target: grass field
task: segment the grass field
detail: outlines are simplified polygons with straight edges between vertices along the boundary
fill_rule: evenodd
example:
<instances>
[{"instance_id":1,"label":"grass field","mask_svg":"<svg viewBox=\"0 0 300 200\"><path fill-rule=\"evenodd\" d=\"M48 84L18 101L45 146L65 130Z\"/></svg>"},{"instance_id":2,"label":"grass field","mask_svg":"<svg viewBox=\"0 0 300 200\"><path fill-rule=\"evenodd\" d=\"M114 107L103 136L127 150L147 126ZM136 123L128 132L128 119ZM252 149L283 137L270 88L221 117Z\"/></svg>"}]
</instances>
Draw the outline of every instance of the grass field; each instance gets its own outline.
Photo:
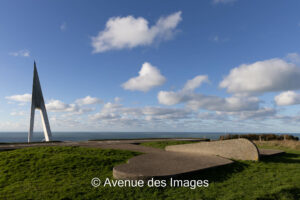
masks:
<instances>
[{"instance_id":1,"label":"grass field","mask_svg":"<svg viewBox=\"0 0 300 200\"><path fill-rule=\"evenodd\" d=\"M146 146L158 148L164 149L166 146L171 145L185 144L199 142L197 141L156 141L152 142L149 142L141 143L141 145Z\"/></svg>"},{"instance_id":2,"label":"grass field","mask_svg":"<svg viewBox=\"0 0 300 200\"><path fill-rule=\"evenodd\" d=\"M250 199L264 200L271 199L285 199L289 200L300 199L300 151L286 148L286 154L271 158L266 158L259 162L244 161L240 162L236 162L230 166L203 171L187 178L192 179L208 179L210 184L208 188L199 188L195 189L185 188L172 188L168 186L164 188L151 188L147 187L139 188L118 188L103 187L93 188L90 183L92 177L99 177L102 181L107 177L112 178L112 167L125 161L139 153L117 150L107 150L79 147L35 147L8 151L0 152L0 199L94 199L169 199ZM160 143L158 146L162 147L164 144Z\"/></svg>"}]
</instances>

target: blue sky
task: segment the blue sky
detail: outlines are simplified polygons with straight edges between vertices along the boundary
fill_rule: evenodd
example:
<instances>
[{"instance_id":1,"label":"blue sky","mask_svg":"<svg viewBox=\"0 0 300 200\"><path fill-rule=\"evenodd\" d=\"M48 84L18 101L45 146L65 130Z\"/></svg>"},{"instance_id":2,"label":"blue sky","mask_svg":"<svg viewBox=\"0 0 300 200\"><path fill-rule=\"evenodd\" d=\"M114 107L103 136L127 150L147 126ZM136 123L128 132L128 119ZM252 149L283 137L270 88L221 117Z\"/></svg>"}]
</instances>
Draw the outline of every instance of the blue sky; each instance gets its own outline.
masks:
<instances>
[{"instance_id":1,"label":"blue sky","mask_svg":"<svg viewBox=\"0 0 300 200\"><path fill-rule=\"evenodd\" d=\"M14 1L5 0L0 2L0 131L27 131L29 124L30 98L33 70L33 61L36 60L51 125L53 131L175 131L250 132L300 132L299 124L300 118L300 48L300 26L299 1L255 0L152 1ZM36 130L41 130L40 120L37 119Z\"/></svg>"}]
</instances>

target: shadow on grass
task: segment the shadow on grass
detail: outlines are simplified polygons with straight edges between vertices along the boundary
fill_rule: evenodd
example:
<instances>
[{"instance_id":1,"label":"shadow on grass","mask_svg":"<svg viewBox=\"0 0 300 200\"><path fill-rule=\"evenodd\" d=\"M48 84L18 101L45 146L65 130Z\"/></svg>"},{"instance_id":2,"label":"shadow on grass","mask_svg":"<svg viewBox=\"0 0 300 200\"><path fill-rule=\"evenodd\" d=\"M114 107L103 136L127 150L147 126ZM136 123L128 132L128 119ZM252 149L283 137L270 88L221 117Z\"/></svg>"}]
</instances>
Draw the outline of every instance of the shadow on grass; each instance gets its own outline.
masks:
<instances>
[{"instance_id":1,"label":"shadow on grass","mask_svg":"<svg viewBox=\"0 0 300 200\"><path fill-rule=\"evenodd\" d=\"M61 143L64 141L57 141L53 140L55 141L50 141L46 142L48 141L36 142L29 142L31 143L25 142L0 142L0 146L3 145L13 145L24 144L28 145L26 144L42 144L57 143Z\"/></svg>"},{"instance_id":2,"label":"shadow on grass","mask_svg":"<svg viewBox=\"0 0 300 200\"><path fill-rule=\"evenodd\" d=\"M299 200L300 198L300 188L295 187L291 188L283 189L275 193L268 194L263 196L263 197L256 198L256 200L275 200L284 199L295 200Z\"/></svg>"},{"instance_id":3,"label":"shadow on grass","mask_svg":"<svg viewBox=\"0 0 300 200\"><path fill-rule=\"evenodd\" d=\"M300 163L300 156L299 154L289 153L285 153L283 154L282 154L271 156L262 157L260 161L260 162L273 163Z\"/></svg>"},{"instance_id":4,"label":"shadow on grass","mask_svg":"<svg viewBox=\"0 0 300 200\"><path fill-rule=\"evenodd\" d=\"M215 167L213 168L183 174L178 175L174 177L174 175L172 178L179 180L209 180L209 182L221 182L226 180L232 176L232 174L237 173L242 171L250 165L245 163L235 161L234 163L228 165ZM169 179L170 177L162 177L159 179Z\"/></svg>"},{"instance_id":5,"label":"shadow on grass","mask_svg":"<svg viewBox=\"0 0 300 200\"><path fill-rule=\"evenodd\" d=\"M0 149L0 153L3 152L15 150L16 149L11 148L13 149Z\"/></svg>"}]
</instances>

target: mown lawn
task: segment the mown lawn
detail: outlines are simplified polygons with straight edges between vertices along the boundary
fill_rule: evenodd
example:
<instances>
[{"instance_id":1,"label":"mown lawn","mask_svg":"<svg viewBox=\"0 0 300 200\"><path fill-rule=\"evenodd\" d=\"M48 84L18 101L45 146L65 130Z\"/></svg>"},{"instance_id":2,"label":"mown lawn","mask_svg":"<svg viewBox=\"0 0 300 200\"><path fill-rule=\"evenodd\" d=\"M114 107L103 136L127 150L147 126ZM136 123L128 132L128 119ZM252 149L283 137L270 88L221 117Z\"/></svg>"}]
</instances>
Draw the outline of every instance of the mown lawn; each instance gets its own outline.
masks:
<instances>
[{"instance_id":1,"label":"mown lawn","mask_svg":"<svg viewBox=\"0 0 300 200\"><path fill-rule=\"evenodd\" d=\"M154 199L235 199L286 199L291 200L296 199L300 199L300 150L285 149L288 153L276 157L263 159L259 162L252 162L248 161L236 162L230 166L203 171L188 177L184 177L184 179L208 179L210 183L209 187L193 189L187 188L172 188L168 186L164 188L151 188L147 187L139 188L121 188L117 187L113 188L101 186L97 188L92 187L90 182L93 177L99 177L102 181L107 177L112 178L112 170L113 166L124 162L139 153L117 150L107 150L79 147L36 147L9 151L0 152L0 199L93 199L145 199L149 200Z\"/></svg>"}]
</instances>

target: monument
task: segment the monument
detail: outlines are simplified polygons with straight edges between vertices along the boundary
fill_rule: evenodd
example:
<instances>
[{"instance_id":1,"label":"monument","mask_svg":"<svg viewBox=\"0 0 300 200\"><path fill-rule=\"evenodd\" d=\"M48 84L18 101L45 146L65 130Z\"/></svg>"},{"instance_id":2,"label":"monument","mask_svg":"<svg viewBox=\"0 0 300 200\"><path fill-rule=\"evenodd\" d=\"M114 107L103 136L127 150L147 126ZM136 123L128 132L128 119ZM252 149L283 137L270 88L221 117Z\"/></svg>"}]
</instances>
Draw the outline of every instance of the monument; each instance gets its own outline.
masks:
<instances>
[{"instance_id":1,"label":"monument","mask_svg":"<svg viewBox=\"0 0 300 200\"><path fill-rule=\"evenodd\" d=\"M30 122L30 126L28 134L28 143L30 143L32 138L34 125L35 109L39 109L40 111L43 127L45 141L50 141L52 136L49 122L45 105L41 87L39 79L35 61L34 62L34 68L33 83L32 92L31 111Z\"/></svg>"}]
</instances>

